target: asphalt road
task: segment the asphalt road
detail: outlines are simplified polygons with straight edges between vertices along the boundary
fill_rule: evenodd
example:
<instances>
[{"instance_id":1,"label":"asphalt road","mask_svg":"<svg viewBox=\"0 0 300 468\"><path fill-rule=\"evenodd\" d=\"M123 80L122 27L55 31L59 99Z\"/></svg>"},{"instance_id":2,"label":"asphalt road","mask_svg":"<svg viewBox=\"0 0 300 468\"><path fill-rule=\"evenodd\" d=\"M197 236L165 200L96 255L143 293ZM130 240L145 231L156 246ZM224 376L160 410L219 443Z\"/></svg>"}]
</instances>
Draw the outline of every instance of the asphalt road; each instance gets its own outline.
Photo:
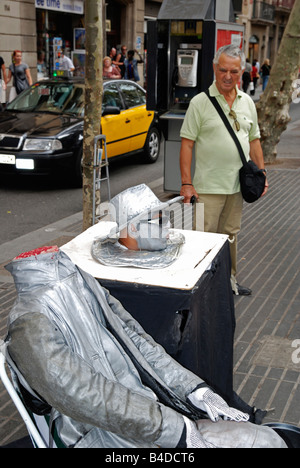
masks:
<instances>
[{"instance_id":1,"label":"asphalt road","mask_svg":"<svg viewBox=\"0 0 300 468\"><path fill-rule=\"evenodd\" d=\"M6 242L67 217L82 211L83 198L81 189L73 188L63 180L55 180L47 178L23 177L0 178L0 244ZM148 183L163 176L163 146L162 144L160 157L155 164L146 164L140 163L140 156L136 155L114 162L110 162L109 169L110 176L111 194L113 196L128 187L143 183ZM107 199L106 183L102 183L101 195L102 202Z\"/></svg>"}]
</instances>

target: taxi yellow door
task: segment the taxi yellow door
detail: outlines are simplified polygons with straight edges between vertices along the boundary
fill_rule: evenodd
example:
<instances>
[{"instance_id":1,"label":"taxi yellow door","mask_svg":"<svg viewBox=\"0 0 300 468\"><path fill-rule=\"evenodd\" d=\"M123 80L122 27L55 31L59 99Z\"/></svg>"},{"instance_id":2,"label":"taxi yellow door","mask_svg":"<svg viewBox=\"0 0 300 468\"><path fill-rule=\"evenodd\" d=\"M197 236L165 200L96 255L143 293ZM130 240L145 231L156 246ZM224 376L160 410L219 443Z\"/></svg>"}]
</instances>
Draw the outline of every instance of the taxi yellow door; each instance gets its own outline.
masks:
<instances>
[{"instance_id":1,"label":"taxi yellow door","mask_svg":"<svg viewBox=\"0 0 300 468\"><path fill-rule=\"evenodd\" d=\"M106 86L105 85L103 99L103 109L108 106L116 107L120 108L120 115L106 115L101 118L102 135L103 133L106 137L107 147L107 154L109 158L126 153L130 151L130 142L132 131L132 122L130 116L130 111L124 108L125 107L121 98L116 84L112 83Z\"/></svg>"},{"instance_id":2,"label":"taxi yellow door","mask_svg":"<svg viewBox=\"0 0 300 468\"><path fill-rule=\"evenodd\" d=\"M139 86L134 83L124 82L119 85L124 100L127 108L127 117L130 121L132 126L132 132L130 140L130 151L135 151L144 147L148 131L151 123L154 117L154 113L146 110L146 96L144 91Z\"/></svg>"}]
</instances>

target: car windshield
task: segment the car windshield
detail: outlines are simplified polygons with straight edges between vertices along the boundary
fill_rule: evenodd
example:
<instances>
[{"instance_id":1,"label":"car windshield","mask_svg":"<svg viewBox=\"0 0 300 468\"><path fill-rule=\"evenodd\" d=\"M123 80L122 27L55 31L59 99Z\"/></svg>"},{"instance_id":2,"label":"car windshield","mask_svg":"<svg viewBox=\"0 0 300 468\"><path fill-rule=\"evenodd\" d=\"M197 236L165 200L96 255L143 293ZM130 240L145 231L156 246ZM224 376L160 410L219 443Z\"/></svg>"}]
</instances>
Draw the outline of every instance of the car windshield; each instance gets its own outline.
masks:
<instances>
[{"instance_id":1,"label":"car windshield","mask_svg":"<svg viewBox=\"0 0 300 468\"><path fill-rule=\"evenodd\" d=\"M7 105L7 110L10 110L26 112L48 112L60 114L64 114L67 113L83 117L84 113L84 85L81 83L71 83L51 82L44 81L35 84L30 88L22 93L17 98Z\"/></svg>"}]
</instances>

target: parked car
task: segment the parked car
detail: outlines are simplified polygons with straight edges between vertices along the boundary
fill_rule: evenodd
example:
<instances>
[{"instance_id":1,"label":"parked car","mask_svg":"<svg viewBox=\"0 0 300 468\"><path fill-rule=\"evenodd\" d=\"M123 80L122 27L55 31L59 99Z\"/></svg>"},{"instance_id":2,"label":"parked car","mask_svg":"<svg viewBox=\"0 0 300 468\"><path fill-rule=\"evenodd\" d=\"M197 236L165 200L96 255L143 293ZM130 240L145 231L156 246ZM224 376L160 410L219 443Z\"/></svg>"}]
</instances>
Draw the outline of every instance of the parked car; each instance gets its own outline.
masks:
<instances>
[{"instance_id":1,"label":"parked car","mask_svg":"<svg viewBox=\"0 0 300 468\"><path fill-rule=\"evenodd\" d=\"M83 125L84 121L84 82L73 79L53 79L36 83L7 105L6 110L0 113L0 174L14 173L25 174L51 174L56 173L72 177L77 184L82 182ZM154 163L159 156L160 144L160 131L155 113L146 109L146 91L135 82L124 80L104 81L103 102L101 124L101 133L106 135L108 159L123 156L137 152L141 152L141 160L148 163Z\"/></svg>"}]
</instances>

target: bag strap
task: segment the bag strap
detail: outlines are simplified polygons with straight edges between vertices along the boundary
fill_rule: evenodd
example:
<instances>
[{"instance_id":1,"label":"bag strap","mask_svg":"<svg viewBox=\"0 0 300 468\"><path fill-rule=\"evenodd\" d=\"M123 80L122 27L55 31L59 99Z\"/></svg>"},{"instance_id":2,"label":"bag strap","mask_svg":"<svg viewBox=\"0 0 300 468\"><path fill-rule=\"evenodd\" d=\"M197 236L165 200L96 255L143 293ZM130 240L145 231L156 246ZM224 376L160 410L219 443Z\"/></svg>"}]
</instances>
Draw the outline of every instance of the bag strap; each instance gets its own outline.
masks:
<instances>
[{"instance_id":1,"label":"bag strap","mask_svg":"<svg viewBox=\"0 0 300 468\"><path fill-rule=\"evenodd\" d=\"M227 118L220 105L215 97L210 96L209 90L206 90L205 93L208 97L216 109L223 121L226 127L233 139L236 144L237 147L242 161L244 166L248 165L247 164L247 161L244 154L241 144Z\"/></svg>"}]
</instances>

